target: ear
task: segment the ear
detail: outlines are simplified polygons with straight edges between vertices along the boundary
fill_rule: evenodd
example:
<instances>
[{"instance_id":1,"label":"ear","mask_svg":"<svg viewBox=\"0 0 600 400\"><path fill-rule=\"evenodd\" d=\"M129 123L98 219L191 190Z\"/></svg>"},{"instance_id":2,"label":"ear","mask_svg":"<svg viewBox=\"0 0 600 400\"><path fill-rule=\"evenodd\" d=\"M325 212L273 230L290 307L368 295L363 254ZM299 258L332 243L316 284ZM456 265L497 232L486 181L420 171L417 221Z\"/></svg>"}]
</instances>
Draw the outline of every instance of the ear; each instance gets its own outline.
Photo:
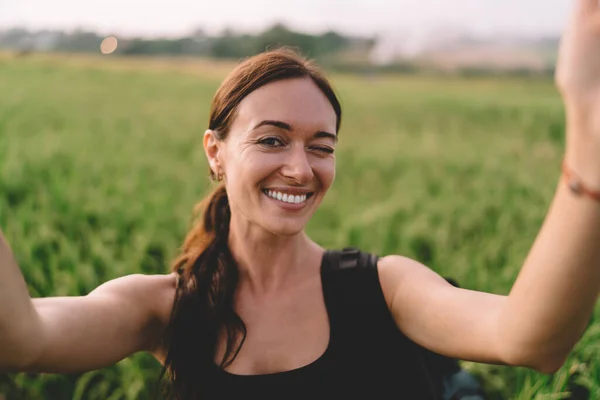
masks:
<instances>
[{"instance_id":1,"label":"ear","mask_svg":"<svg viewBox=\"0 0 600 400\"><path fill-rule=\"evenodd\" d=\"M223 173L223 169L220 141L217 139L216 134L213 130L207 129L204 134L203 141L204 149L211 169L214 175L216 176Z\"/></svg>"}]
</instances>

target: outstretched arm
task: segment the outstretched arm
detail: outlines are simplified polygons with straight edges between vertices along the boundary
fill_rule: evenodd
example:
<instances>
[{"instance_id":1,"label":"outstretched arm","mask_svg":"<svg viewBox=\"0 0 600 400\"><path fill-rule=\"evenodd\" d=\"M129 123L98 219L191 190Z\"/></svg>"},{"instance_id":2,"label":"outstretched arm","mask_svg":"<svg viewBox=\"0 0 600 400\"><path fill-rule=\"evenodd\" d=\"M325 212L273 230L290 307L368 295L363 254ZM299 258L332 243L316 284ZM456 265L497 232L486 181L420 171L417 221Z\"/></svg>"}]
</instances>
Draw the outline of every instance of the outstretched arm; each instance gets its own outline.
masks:
<instances>
[{"instance_id":1,"label":"outstretched arm","mask_svg":"<svg viewBox=\"0 0 600 400\"><path fill-rule=\"evenodd\" d=\"M600 289L600 197L575 192L562 175L548 214L509 296L499 296L454 288L434 273L413 261L399 257L383 258L380 263L383 290L399 327L416 342L439 353L475 361L525 366L544 372L552 372L559 368L584 331L596 303ZM565 164L578 178L579 185L600 193L600 8L597 0L576 0L575 12L562 41L557 74L557 85L563 97L567 113L567 133Z\"/></svg>"},{"instance_id":2,"label":"outstretched arm","mask_svg":"<svg viewBox=\"0 0 600 400\"><path fill-rule=\"evenodd\" d=\"M526 355L526 360L535 359L547 360L550 364L563 361L584 331L596 303L600 289L600 196L577 194L571 190L571 183L584 186L596 193L600 193L600 7L597 0L577 0L575 9L562 41L556 75L557 86L563 97L567 115L566 150L564 162L568 172L562 179L547 217L540 233L510 294L502 318L505 332L513 337L515 352L514 357ZM570 174L576 175L577 179L571 182L567 180Z\"/></svg>"},{"instance_id":3,"label":"outstretched arm","mask_svg":"<svg viewBox=\"0 0 600 400\"><path fill-rule=\"evenodd\" d=\"M32 360L37 350L35 343L21 347L20 342L27 342L28 338L24 337L23 333L32 330L31 325L35 319L35 310L28 292L27 287L7 242L0 229L0 371L6 364L18 368Z\"/></svg>"},{"instance_id":4,"label":"outstretched arm","mask_svg":"<svg viewBox=\"0 0 600 400\"><path fill-rule=\"evenodd\" d=\"M130 275L104 283L86 296L68 297L30 298L25 282L16 262L0 229L0 371L25 372L66 373L82 372L100 368L113 364L138 351L155 351L169 315L176 283L175 277L170 275L147 276L143 275Z\"/></svg>"}]
</instances>

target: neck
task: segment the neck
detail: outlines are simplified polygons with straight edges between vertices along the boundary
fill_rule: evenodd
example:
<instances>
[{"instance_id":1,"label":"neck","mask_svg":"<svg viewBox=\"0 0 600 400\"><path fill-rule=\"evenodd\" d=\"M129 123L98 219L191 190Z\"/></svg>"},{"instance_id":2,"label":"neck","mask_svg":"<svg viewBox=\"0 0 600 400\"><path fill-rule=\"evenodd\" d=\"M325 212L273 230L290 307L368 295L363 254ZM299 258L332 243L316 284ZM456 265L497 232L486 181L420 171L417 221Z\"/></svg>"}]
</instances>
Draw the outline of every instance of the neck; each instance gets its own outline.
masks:
<instances>
[{"instance_id":1,"label":"neck","mask_svg":"<svg viewBox=\"0 0 600 400\"><path fill-rule=\"evenodd\" d=\"M314 266L319 266L323 251L319 246L308 238L304 231L292 236L279 236L249 223L241 223L232 219L229 237L229 248L238 266L239 274L239 286L250 289L255 294L263 294L284 289L289 282L295 282L303 276L312 276Z\"/></svg>"}]
</instances>

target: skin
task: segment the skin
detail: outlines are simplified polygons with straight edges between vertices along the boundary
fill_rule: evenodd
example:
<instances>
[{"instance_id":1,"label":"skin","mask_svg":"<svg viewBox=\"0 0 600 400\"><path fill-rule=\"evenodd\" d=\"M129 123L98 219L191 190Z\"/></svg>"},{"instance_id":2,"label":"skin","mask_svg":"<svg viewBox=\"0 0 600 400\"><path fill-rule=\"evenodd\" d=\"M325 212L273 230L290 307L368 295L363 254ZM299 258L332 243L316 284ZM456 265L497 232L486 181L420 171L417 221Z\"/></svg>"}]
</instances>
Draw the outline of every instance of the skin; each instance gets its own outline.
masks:
<instances>
[{"instance_id":1,"label":"skin","mask_svg":"<svg viewBox=\"0 0 600 400\"><path fill-rule=\"evenodd\" d=\"M241 269L235 307L248 326L249 336L236 361L229 368L230 373L253 374L288 370L313 362L327 347L329 328L319 275L320 261L324 250L306 236L304 229L335 178L335 156L324 149L335 149L335 140L321 132L335 132L335 113L321 92L307 79L297 79L269 84L244 98L227 140L218 142L211 131L205 132L204 147L213 171L224 176L232 208L230 247ZM399 329L419 344L442 354L473 361L523 366L550 373L559 368L583 332L597 300L600 287L600 202L572 194L562 180L558 184L549 212L509 295L502 296L454 288L425 266L398 254L382 258L378 266L383 293ZM171 310L176 277L133 275L109 281L85 297L30 299L23 278L6 242L2 238L0 250L0 369L23 371L64 372L86 371L109 365L136 352L149 351L162 361L164 350L156 347ZM564 99L567 112L567 142L565 160L590 188L600 189L600 57L600 8L595 0L577 0L570 24L562 40L556 83ZM263 188L313 193L306 203L293 209L266 196ZM278 122L255 127L266 120Z\"/></svg>"},{"instance_id":2,"label":"skin","mask_svg":"<svg viewBox=\"0 0 600 400\"><path fill-rule=\"evenodd\" d=\"M333 181L335 176L336 115L328 100L310 79L295 79L272 83L253 92L242 101L228 138L220 143L209 129L205 134L204 143L211 168L225 177L232 212L231 223L230 248L239 264L240 279L236 297L236 309L248 327L247 341L228 371L242 374L261 373L292 369L308 363L325 351L329 338L328 319L323 297L320 276L320 261L324 250L308 238L304 231L305 226L316 210ZM291 209L287 204L269 197L263 191L269 189L276 189L283 193L306 193L311 195L302 206ZM224 349L222 345L217 353L219 359Z\"/></svg>"}]
</instances>

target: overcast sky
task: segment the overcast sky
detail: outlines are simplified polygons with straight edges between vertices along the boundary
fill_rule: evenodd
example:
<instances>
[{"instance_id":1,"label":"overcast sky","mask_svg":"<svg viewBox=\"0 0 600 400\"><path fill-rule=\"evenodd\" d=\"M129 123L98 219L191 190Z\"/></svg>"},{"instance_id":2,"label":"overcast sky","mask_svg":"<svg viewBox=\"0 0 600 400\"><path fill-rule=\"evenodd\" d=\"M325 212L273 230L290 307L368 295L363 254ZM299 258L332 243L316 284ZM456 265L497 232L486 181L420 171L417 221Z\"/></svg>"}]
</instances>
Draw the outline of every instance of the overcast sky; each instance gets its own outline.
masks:
<instances>
[{"instance_id":1,"label":"overcast sky","mask_svg":"<svg viewBox=\"0 0 600 400\"><path fill-rule=\"evenodd\" d=\"M426 30L444 25L482 33L506 31L530 34L559 34L574 0L166 0L0 0L0 29L18 26L33 28L55 28L69 30L79 27L94 29L102 33L113 33L125 35L172 36L184 35L199 26L212 34L226 27L248 30L260 29L275 22L283 22L297 29L316 32L328 29L336 29L346 33L370 34L419 29Z\"/></svg>"}]
</instances>

